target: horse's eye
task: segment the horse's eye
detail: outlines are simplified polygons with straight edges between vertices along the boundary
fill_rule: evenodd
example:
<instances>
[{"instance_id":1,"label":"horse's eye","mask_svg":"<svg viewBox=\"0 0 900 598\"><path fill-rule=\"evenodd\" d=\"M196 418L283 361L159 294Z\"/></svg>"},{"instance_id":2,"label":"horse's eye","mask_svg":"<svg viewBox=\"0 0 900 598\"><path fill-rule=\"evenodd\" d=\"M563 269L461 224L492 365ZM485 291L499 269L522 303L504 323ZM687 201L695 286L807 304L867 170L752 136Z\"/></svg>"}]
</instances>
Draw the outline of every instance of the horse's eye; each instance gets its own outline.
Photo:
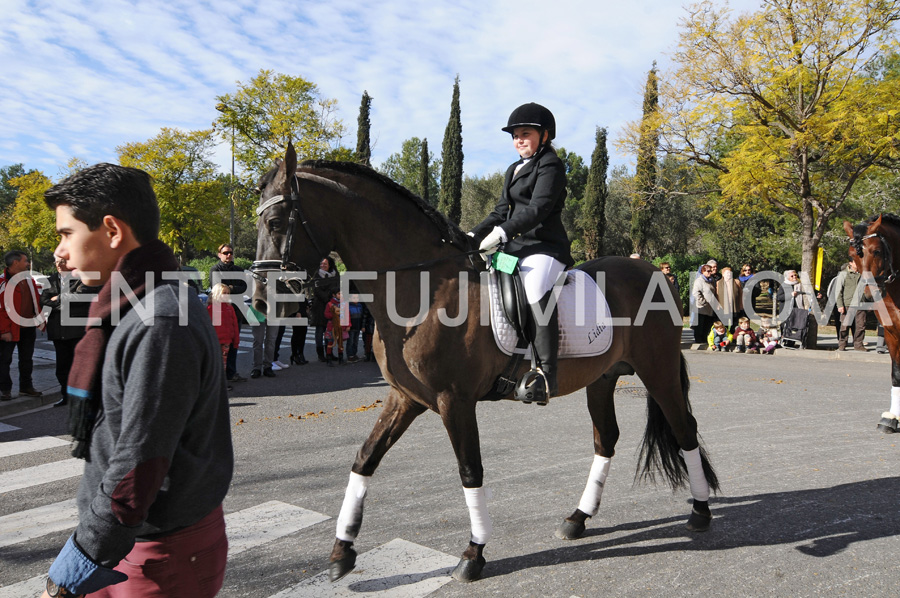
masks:
<instances>
[{"instance_id":1,"label":"horse's eye","mask_svg":"<svg viewBox=\"0 0 900 598\"><path fill-rule=\"evenodd\" d=\"M262 188L258 186L253 189L253 193L257 195L260 195L262 191Z\"/></svg>"},{"instance_id":2,"label":"horse's eye","mask_svg":"<svg viewBox=\"0 0 900 598\"><path fill-rule=\"evenodd\" d=\"M270 231L275 231L281 228L282 221L277 218L273 218L268 221L268 226Z\"/></svg>"},{"instance_id":3,"label":"horse's eye","mask_svg":"<svg viewBox=\"0 0 900 598\"><path fill-rule=\"evenodd\" d=\"M873 255L877 257L879 257L882 255L882 251L880 249L877 249L873 250Z\"/></svg>"}]
</instances>

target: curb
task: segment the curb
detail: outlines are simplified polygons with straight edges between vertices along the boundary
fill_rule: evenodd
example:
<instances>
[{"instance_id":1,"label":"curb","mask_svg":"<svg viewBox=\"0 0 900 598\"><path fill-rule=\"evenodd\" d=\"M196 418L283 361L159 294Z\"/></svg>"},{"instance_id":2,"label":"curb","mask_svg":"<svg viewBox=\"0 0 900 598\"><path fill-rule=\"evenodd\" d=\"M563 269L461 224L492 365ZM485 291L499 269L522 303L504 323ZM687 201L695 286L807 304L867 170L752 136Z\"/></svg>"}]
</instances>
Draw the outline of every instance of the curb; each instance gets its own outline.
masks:
<instances>
[{"instance_id":1,"label":"curb","mask_svg":"<svg viewBox=\"0 0 900 598\"><path fill-rule=\"evenodd\" d=\"M851 350L845 351L839 351L834 347L814 349L798 349L778 348L775 353L778 357L790 356L811 359L837 360L851 362L871 362L891 364L891 358L888 353L880 354L873 350L868 350L864 353L860 351ZM682 342L682 350L707 351L708 344L703 343L690 343Z\"/></svg>"},{"instance_id":2,"label":"curb","mask_svg":"<svg viewBox=\"0 0 900 598\"><path fill-rule=\"evenodd\" d=\"M42 391L46 393L39 397L26 397L21 396L10 401L0 402L0 418L7 417L53 404L61 398L61 394L59 390L52 392Z\"/></svg>"}]
</instances>

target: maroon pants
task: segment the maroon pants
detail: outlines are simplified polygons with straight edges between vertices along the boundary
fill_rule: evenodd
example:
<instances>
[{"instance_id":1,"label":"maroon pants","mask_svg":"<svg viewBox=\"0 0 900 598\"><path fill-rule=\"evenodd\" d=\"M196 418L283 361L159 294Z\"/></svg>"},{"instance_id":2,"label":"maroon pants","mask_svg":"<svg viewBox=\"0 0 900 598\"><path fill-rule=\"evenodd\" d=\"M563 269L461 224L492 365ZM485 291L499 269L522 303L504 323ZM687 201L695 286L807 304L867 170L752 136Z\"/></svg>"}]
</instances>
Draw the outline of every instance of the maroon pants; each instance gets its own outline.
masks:
<instances>
[{"instance_id":1,"label":"maroon pants","mask_svg":"<svg viewBox=\"0 0 900 598\"><path fill-rule=\"evenodd\" d=\"M128 581L107 587L88 596L92 598L167 598L186 597L213 598L222 587L225 573L228 546L222 505L196 524L158 540L136 543L133 549L114 569L128 575Z\"/></svg>"}]
</instances>

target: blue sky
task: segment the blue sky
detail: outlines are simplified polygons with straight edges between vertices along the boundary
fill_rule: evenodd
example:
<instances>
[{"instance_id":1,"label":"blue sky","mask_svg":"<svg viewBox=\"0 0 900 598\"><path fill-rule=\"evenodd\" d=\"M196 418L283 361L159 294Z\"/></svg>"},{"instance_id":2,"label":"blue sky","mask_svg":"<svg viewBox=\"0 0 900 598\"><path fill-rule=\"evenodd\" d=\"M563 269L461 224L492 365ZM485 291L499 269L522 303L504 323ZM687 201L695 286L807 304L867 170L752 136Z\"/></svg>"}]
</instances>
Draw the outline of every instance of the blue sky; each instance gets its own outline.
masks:
<instances>
[{"instance_id":1,"label":"blue sky","mask_svg":"<svg viewBox=\"0 0 900 598\"><path fill-rule=\"evenodd\" d=\"M373 98L371 121L374 164L379 164L411 137L427 138L432 152L439 155L455 77L459 73L466 175L483 175L502 170L517 157L506 134L500 131L513 107L530 100L544 104L554 112L558 125L557 144L590 160L596 126L606 126L612 141L626 122L639 118L646 75L655 59L664 73L678 34L677 22L686 15L679 0L453 0L308 1L254 0L186 1L58 0L0 0L0 167L20 162L55 179L73 156L89 162L116 161L116 145L150 139L163 127L193 130L208 128L216 116L214 96L236 91L236 81L247 81L264 68L316 82L323 97L338 99L338 116L346 126L345 146L355 147L357 118L361 94L366 89ZM214 158L224 171L230 169L230 148L223 142ZM761 0L731 0L735 13L757 9ZM633 159L610 146L611 162L633 167Z\"/></svg>"}]
</instances>

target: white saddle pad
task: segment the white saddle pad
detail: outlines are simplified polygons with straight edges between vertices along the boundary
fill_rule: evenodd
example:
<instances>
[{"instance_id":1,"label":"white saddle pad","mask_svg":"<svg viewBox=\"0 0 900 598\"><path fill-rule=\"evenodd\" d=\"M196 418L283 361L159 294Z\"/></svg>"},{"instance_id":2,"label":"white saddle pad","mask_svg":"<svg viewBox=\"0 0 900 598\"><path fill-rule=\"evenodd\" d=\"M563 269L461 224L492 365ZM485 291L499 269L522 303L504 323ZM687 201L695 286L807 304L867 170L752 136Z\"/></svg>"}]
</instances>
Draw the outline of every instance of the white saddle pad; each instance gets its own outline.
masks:
<instances>
[{"instance_id":1,"label":"white saddle pad","mask_svg":"<svg viewBox=\"0 0 900 598\"><path fill-rule=\"evenodd\" d=\"M612 327L609 306L602 292L593 279L586 273L580 270L568 270L566 284L559 287L558 312L560 329L559 358L570 358L596 356L605 353L612 344ZM505 354L522 353L530 360L532 352L527 348L516 349L518 338L514 328L505 315L502 306L497 272L492 271L490 281L491 325L495 339L500 350Z\"/></svg>"}]
</instances>

